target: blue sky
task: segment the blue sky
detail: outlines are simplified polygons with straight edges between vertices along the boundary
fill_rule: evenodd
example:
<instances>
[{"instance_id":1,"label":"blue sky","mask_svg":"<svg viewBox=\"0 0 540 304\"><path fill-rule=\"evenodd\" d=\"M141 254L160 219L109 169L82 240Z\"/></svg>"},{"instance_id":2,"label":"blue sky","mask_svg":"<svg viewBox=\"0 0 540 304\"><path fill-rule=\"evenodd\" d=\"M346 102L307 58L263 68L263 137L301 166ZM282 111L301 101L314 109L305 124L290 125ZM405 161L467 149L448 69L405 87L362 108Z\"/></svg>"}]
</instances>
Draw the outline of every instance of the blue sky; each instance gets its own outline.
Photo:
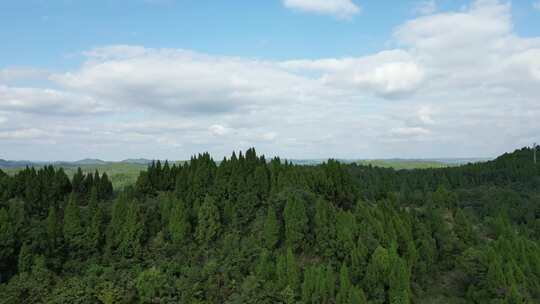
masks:
<instances>
[{"instance_id":1,"label":"blue sky","mask_svg":"<svg viewBox=\"0 0 540 304\"><path fill-rule=\"evenodd\" d=\"M218 157L254 145L267 154L298 158L341 157L351 158L492 156L519 147L536 138L533 131L539 124L529 116L540 111L537 100L540 83L540 3L532 0L512 1L479 0L467 1L270 0L266 1L194 1L160 0L106 1L0 1L0 141L3 151L0 158L46 160L98 157L111 160L132 157L183 159L194 153L208 150Z\"/></svg>"},{"instance_id":2,"label":"blue sky","mask_svg":"<svg viewBox=\"0 0 540 304\"><path fill-rule=\"evenodd\" d=\"M416 9L423 1L355 1L362 11L347 20L287 9L280 1L217 1L135 0L127 1L23 0L19 1L1 1L0 6L0 38L7 43L0 49L0 65L7 67L17 65L24 66L29 65L47 68L70 67L82 62L81 52L96 47L115 44L143 45L154 48L183 48L211 54L276 59L339 57L364 55L386 49L393 30L402 23L417 16ZM540 13L533 9L531 0L511 1L516 32L522 35L538 36L540 32ZM470 2L460 0L435 1L439 10L457 10Z\"/></svg>"}]
</instances>

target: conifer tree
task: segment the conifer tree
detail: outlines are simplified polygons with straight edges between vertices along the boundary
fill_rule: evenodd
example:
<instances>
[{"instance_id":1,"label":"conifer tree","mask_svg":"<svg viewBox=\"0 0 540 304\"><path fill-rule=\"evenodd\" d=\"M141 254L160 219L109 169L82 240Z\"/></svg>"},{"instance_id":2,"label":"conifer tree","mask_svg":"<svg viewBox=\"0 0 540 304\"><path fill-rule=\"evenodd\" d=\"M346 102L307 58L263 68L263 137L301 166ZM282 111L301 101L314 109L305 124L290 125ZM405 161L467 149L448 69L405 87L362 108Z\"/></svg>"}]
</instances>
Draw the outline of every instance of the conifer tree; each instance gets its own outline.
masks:
<instances>
[{"instance_id":1,"label":"conifer tree","mask_svg":"<svg viewBox=\"0 0 540 304\"><path fill-rule=\"evenodd\" d=\"M84 242L83 238L84 236L84 232L81 221L80 211L79 207L77 203L75 194L72 194L64 211L64 216L63 231L64 239L68 246L70 254L76 255L81 248Z\"/></svg>"},{"instance_id":2,"label":"conifer tree","mask_svg":"<svg viewBox=\"0 0 540 304\"><path fill-rule=\"evenodd\" d=\"M363 290L355 286L352 286L349 293L349 299L348 303L353 304L367 304L367 301L364 293Z\"/></svg>"},{"instance_id":3,"label":"conifer tree","mask_svg":"<svg viewBox=\"0 0 540 304\"><path fill-rule=\"evenodd\" d=\"M271 255L269 251L267 249L263 249L260 255L258 263L256 269L257 277L263 281L264 282L270 282L272 278L273 266L271 259Z\"/></svg>"},{"instance_id":4,"label":"conifer tree","mask_svg":"<svg viewBox=\"0 0 540 304\"><path fill-rule=\"evenodd\" d=\"M18 258L18 271L19 273L30 272L32 268L33 264L33 256L29 245L25 243L21 246Z\"/></svg>"},{"instance_id":5,"label":"conifer tree","mask_svg":"<svg viewBox=\"0 0 540 304\"><path fill-rule=\"evenodd\" d=\"M7 210L3 208L0 208L0 273L6 273L13 259L13 255L15 254L14 245L15 247L15 233L12 225L9 219L9 216ZM2 278L0 274L0 283Z\"/></svg>"},{"instance_id":6,"label":"conifer tree","mask_svg":"<svg viewBox=\"0 0 540 304\"><path fill-rule=\"evenodd\" d=\"M271 204L268 209L264 224L264 242L267 249L272 250L276 246L279 241L280 223L279 223L273 206Z\"/></svg>"},{"instance_id":7,"label":"conifer tree","mask_svg":"<svg viewBox=\"0 0 540 304\"><path fill-rule=\"evenodd\" d=\"M346 264L342 263L340 271L340 278L339 289L338 293L336 297L336 303L339 304L344 304L349 303L349 297L351 286L351 285L348 268Z\"/></svg>"},{"instance_id":8,"label":"conifer tree","mask_svg":"<svg viewBox=\"0 0 540 304\"><path fill-rule=\"evenodd\" d=\"M295 291L299 288L299 281L300 279L299 274L300 276L299 271L292 248L289 247L287 250L286 262L287 272L287 278L288 286L290 286L294 292Z\"/></svg>"},{"instance_id":9,"label":"conifer tree","mask_svg":"<svg viewBox=\"0 0 540 304\"><path fill-rule=\"evenodd\" d=\"M189 210L187 204L182 200L175 200L172 209L170 216L168 220L168 227L173 243L177 244L181 244L187 240L188 240L191 232L191 227L189 215Z\"/></svg>"},{"instance_id":10,"label":"conifer tree","mask_svg":"<svg viewBox=\"0 0 540 304\"><path fill-rule=\"evenodd\" d=\"M287 270L287 260L286 255L280 254L277 256L276 265L276 279L279 289L283 289L288 285Z\"/></svg>"},{"instance_id":11,"label":"conifer tree","mask_svg":"<svg viewBox=\"0 0 540 304\"><path fill-rule=\"evenodd\" d=\"M315 210L315 217L314 217L316 245L319 252L325 256L330 257L334 253L335 227L333 213L330 203L322 199L318 199L316 203Z\"/></svg>"},{"instance_id":12,"label":"conifer tree","mask_svg":"<svg viewBox=\"0 0 540 304\"><path fill-rule=\"evenodd\" d=\"M220 215L219 210L216 205L213 197L208 195L204 200L198 211L197 222L197 227L196 238L200 243L207 244L216 238L220 232L221 228Z\"/></svg>"},{"instance_id":13,"label":"conifer tree","mask_svg":"<svg viewBox=\"0 0 540 304\"><path fill-rule=\"evenodd\" d=\"M303 246L305 234L307 231L308 225L308 220L303 199L294 196L288 199L284 210L285 232L287 246L292 249L296 250Z\"/></svg>"},{"instance_id":14,"label":"conifer tree","mask_svg":"<svg viewBox=\"0 0 540 304\"><path fill-rule=\"evenodd\" d=\"M104 222L103 216L103 212L101 208L97 208L92 212L90 222L87 228L86 235L86 240L89 251L94 252L98 252L103 245L104 235L103 221Z\"/></svg>"},{"instance_id":15,"label":"conifer tree","mask_svg":"<svg viewBox=\"0 0 540 304\"><path fill-rule=\"evenodd\" d=\"M404 261L400 257L396 256L393 258L393 263L390 275L389 286L389 298L391 304L406 304L410 303L410 298L409 293L410 287L408 269Z\"/></svg>"},{"instance_id":16,"label":"conifer tree","mask_svg":"<svg viewBox=\"0 0 540 304\"><path fill-rule=\"evenodd\" d=\"M123 223L120 233L120 242L118 246L118 249L121 255L126 258L132 258L136 257L141 253L142 247L144 228L144 224L140 216L140 210L138 206L133 202L128 204L124 222Z\"/></svg>"},{"instance_id":17,"label":"conifer tree","mask_svg":"<svg viewBox=\"0 0 540 304\"><path fill-rule=\"evenodd\" d=\"M49 209L48 215L46 220L47 230L48 244L49 254L51 254L57 249L58 240L62 233L61 227L59 224L56 209L53 205Z\"/></svg>"},{"instance_id":18,"label":"conifer tree","mask_svg":"<svg viewBox=\"0 0 540 304\"><path fill-rule=\"evenodd\" d=\"M375 301L384 301L385 297L385 289L388 284L388 280L390 267L390 258L388 252L385 248L379 246L373 253L370 261L367 268L363 286L365 286L369 296L369 298Z\"/></svg>"}]
</instances>

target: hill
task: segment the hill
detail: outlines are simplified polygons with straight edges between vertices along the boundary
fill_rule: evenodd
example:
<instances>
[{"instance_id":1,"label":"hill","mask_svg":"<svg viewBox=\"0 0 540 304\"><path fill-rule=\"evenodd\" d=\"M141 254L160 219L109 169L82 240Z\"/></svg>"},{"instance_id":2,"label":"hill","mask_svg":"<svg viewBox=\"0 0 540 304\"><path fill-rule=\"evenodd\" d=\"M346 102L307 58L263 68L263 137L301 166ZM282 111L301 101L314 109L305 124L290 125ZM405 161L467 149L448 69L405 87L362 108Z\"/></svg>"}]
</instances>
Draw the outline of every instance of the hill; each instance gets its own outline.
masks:
<instances>
[{"instance_id":1,"label":"hill","mask_svg":"<svg viewBox=\"0 0 540 304\"><path fill-rule=\"evenodd\" d=\"M252 149L216 163L206 152L181 165L155 162L139 173L134 184L114 193L106 174L75 172L70 179L65 171L51 166L23 170L9 176L0 171L0 281L0 292L5 303L72 303L98 303L104 300L119 303L516 303L540 303L540 166L532 162L532 149L524 148L486 162L440 168L401 170L330 160L318 165L297 165L277 159L267 160Z\"/></svg>"}]
</instances>

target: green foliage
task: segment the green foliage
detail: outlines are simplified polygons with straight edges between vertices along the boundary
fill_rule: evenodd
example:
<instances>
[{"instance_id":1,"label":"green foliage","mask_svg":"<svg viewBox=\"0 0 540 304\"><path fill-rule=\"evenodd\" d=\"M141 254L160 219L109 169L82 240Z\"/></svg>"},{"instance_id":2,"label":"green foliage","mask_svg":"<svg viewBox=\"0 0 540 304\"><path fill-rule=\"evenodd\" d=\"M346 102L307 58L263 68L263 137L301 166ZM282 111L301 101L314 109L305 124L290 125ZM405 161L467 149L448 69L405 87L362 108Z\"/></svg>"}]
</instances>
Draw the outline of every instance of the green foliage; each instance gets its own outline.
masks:
<instances>
[{"instance_id":1,"label":"green foliage","mask_svg":"<svg viewBox=\"0 0 540 304\"><path fill-rule=\"evenodd\" d=\"M84 230L82 226L80 211L75 195L72 194L64 211L63 232L64 240L66 241L70 254L75 255L80 251L84 244Z\"/></svg>"},{"instance_id":2,"label":"green foliage","mask_svg":"<svg viewBox=\"0 0 540 304\"><path fill-rule=\"evenodd\" d=\"M170 215L168 219L168 227L173 243L180 245L189 240L191 232L190 211L186 203L182 200L176 200L173 202L174 206L172 208Z\"/></svg>"},{"instance_id":3,"label":"green foliage","mask_svg":"<svg viewBox=\"0 0 540 304\"><path fill-rule=\"evenodd\" d=\"M308 228L308 220L303 199L300 198L295 195L287 200L284 211L285 233L285 237L287 246L292 249L296 250L302 247L304 243L304 238Z\"/></svg>"},{"instance_id":4,"label":"green foliage","mask_svg":"<svg viewBox=\"0 0 540 304\"><path fill-rule=\"evenodd\" d=\"M280 233L280 224L278 221L275 210L274 210L273 206L269 206L268 209L264 224L264 239L265 245L267 249L271 250L275 248L279 241Z\"/></svg>"},{"instance_id":5,"label":"green foliage","mask_svg":"<svg viewBox=\"0 0 540 304\"><path fill-rule=\"evenodd\" d=\"M140 173L134 186L112 190L109 176L82 168L71 173L54 167L28 168L9 175L0 172L0 291L2 303L371 303L536 303L540 301L540 167L531 166L530 150L524 149L489 162L449 168L417 170L395 170L329 161L321 165L301 166L276 158L268 161L250 149L244 154L238 152L216 164L207 152L181 164L156 161Z\"/></svg>"},{"instance_id":6,"label":"green foliage","mask_svg":"<svg viewBox=\"0 0 540 304\"><path fill-rule=\"evenodd\" d=\"M220 232L221 226L219 209L218 209L212 196L206 196L203 203L199 209L197 217L197 224L196 239L202 244L207 244L216 238Z\"/></svg>"},{"instance_id":7,"label":"green foliage","mask_svg":"<svg viewBox=\"0 0 540 304\"><path fill-rule=\"evenodd\" d=\"M160 303L163 297L167 294L168 290L168 285L167 278L158 268L152 267L140 273L135 280L135 284L141 303Z\"/></svg>"}]
</instances>

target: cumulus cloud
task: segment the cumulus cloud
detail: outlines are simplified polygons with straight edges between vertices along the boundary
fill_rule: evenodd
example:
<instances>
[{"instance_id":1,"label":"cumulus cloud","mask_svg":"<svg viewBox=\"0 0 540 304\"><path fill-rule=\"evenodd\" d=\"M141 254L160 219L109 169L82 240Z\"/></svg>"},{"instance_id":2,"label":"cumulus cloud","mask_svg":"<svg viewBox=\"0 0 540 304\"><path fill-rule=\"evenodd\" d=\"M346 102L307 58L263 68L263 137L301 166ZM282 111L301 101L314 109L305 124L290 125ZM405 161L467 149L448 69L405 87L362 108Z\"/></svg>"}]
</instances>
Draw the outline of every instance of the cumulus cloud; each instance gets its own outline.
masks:
<instances>
[{"instance_id":1,"label":"cumulus cloud","mask_svg":"<svg viewBox=\"0 0 540 304\"><path fill-rule=\"evenodd\" d=\"M204 114L216 114L256 108L262 103L281 103L288 99L300 97L311 89L315 81L287 72L271 62L229 57L211 56L183 50L157 49L147 49L139 47L113 46L87 52L89 59L80 70L69 73L54 75L52 79L69 90L92 95L95 99L116 102L131 106L163 109L170 111Z\"/></svg>"},{"instance_id":2,"label":"cumulus cloud","mask_svg":"<svg viewBox=\"0 0 540 304\"><path fill-rule=\"evenodd\" d=\"M21 129L6 131L0 131L0 139L21 140L33 139L40 138L47 136L47 132L44 131L39 129L33 128L29 128L31 129Z\"/></svg>"},{"instance_id":3,"label":"cumulus cloud","mask_svg":"<svg viewBox=\"0 0 540 304\"><path fill-rule=\"evenodd\" d=\"M216 125L212 125L209 127L209 131L214 135L219 136L226 135L228 132L229 134L229 129L221 125L215 124Z\"/></svg>"},{"instance_id":4,"label":"cumulus cloud","mask_svg":"<svg viewBox=\"0 0 540 304\"><path fill-rule=\"evenodd\" d=\"M513 29L510 4L489 0L479 0L457 11L431 13L409 20L396 28L391 39L394 48L363 56L339 58L303 59L276 61L204 54L187 50L147 48L143 46L113 45L86 51L84 64L71 70L48 76L55 88L40 88L0 85L0 114L10 119L2 124L2 138L22 137L13 130L54 130L56 140L93 146L93 152L110 151L119 157L132 157L134 152L143 151L149 157L183 158L206 149L221 156L233 150L252 146L289 157L367 157L474 156L485 150L494 155L524 145L536 136L535 130L540 129L540 103L540 37L519 37Z\"/></svg>"},{"instance_id":5,"label":"cumulus cloud","mask_svg":"<svg viewBox=\"0 0 540 304\"><path fill-rule=\"evenodd\" d=\"M84 95L78 95L58 90L50 89L11 87L0 85L0 110L7 111L22 112L40 114L46 114L73 115L99 113L106 109L92 98Z\"/></svg>"},{"instance_id":6,"label":"cumulus cloud","mask_svg":"<svg viewBox=\"0 0 540 304\"><path fill-rule=\"evenodd\" d=\"M360 7L350 0L283 0L284 6L288 8L302 11L320 14L333 15L339 18L348 19L357 14L361 11Z\"/></svg>"},{"instance_id":7,"label":"cumulus cloud","mask_svg":"<svg viewBox=\"0 0 540 304\"><path fill-rule=\"evenodd\" d=\"M356 58L312 60L299 60L282 63L282 65L295 70L305 70L318 71L323 73L321 79L325 84L337 87L347 87L354 90L359 90L366 93L372 93L384 97L398 97L413 92L422 82L424 78L424 70L407 51L400 50L395 50L391 51L384 51L371 56Z\"/></svg>"}]
</instances>

